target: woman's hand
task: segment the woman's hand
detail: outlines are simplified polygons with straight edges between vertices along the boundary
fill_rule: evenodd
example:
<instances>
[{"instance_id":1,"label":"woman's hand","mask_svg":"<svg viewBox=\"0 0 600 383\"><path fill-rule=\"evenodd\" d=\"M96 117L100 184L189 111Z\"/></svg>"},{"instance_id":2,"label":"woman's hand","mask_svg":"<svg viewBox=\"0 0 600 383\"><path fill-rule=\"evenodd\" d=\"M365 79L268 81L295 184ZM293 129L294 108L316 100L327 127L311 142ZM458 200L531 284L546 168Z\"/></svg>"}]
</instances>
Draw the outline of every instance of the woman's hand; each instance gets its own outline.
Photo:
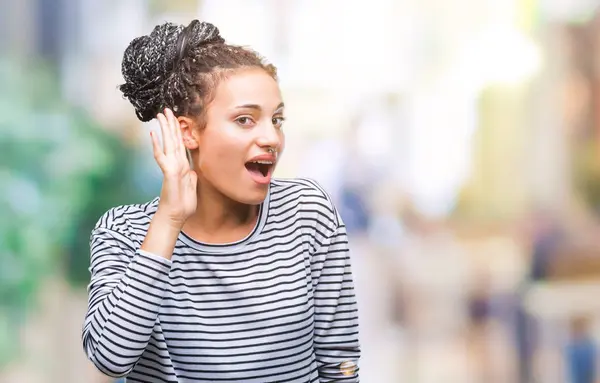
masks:
<instances>
[{"instance_id":1,"label":"woman's hand","mask_svg":"<svg viewBox=\"0 0 600 383\"><path fill-rule=\"evenodd\" d=\"M167 219L169 223L177 227L182 228L187 219L195 212L197 204L197 175L191 168L183 141L179 122L170 109L165 109L165 113L159 113L157 117L161 127L163 147L161 148L155 133L151 131L154 157L163 174L163 181L157 214Z\"/></svg>"}]
</instances>

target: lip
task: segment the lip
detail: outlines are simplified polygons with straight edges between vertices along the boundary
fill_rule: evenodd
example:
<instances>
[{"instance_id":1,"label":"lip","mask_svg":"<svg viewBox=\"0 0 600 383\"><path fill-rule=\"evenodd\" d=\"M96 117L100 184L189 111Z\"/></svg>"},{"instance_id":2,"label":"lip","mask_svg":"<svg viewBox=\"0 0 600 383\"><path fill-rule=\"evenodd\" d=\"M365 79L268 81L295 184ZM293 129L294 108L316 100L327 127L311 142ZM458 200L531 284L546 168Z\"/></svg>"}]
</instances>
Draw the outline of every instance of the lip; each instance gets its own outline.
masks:
<instances>
[{"instance_id":1,"label":"lip","mask_svg":"<svg viewBox=\"0 0 600 383\"><path fill-rule=\"evenodd\" d=\"M273 167L274 166L277 160L277 158L275 155L271 154L262 154L252 158L247 161L246 162L246 163L250 162L261 161L268 161L273 163Z\"/></svg>"}]
</instances>

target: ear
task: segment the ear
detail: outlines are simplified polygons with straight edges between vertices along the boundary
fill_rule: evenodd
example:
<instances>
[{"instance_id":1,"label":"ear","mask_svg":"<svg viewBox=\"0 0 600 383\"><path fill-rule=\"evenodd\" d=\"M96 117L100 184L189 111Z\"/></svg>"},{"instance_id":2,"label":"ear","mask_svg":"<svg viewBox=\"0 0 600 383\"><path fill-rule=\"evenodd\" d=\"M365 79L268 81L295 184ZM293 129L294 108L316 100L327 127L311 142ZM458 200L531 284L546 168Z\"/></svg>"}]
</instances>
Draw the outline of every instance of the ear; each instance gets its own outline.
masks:
<instances>
[{"instance_id":1,"label":"ear","mask_svg":"<svg viewBox=\"0 0 600 383\"><path fill-rule=\"evenodd\" d=\"M177 118L181 129L181 132L184 145L188 150L194 150L198 148L199 144L198 140L199 138L196 129L194 129L195 125L194 121L187 117L181 116Z\"/></svg>"}]
</instances>

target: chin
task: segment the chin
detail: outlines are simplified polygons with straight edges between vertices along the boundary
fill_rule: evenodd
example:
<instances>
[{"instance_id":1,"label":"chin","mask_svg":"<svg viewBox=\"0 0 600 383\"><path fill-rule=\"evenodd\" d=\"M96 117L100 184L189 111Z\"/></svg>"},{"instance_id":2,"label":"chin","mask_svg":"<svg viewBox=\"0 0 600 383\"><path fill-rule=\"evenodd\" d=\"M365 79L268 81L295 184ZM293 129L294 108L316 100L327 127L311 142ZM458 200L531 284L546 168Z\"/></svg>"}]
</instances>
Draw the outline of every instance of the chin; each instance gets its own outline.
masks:
<instances>
[{"instance_id":1,"label":"chin","mask_svg":"<svg viewBox=\"0 0 600 383\"><path fill-rule=\"evenodd\" d=\"M260 205L266 199L269 189L269 185L260 185L253 182L249 183L244 182L236 185L230 185L226 188L221 189L222 193L232 200L245 205Z\"/></svg>"},{"instance_id":2,"label":"chin","mask_svg":"<svg viewBox=\"0 0 600 383\"><path fill-rule=\"evenodd\" d=\"M263 190L258 190L254 188L254 190L248 190L248 192L239 195L239 198L235 198L238 202L249 205L259 205L264 202L267 196L268 191L268 187L264 187Z\"/></svg>"}]
</instances>

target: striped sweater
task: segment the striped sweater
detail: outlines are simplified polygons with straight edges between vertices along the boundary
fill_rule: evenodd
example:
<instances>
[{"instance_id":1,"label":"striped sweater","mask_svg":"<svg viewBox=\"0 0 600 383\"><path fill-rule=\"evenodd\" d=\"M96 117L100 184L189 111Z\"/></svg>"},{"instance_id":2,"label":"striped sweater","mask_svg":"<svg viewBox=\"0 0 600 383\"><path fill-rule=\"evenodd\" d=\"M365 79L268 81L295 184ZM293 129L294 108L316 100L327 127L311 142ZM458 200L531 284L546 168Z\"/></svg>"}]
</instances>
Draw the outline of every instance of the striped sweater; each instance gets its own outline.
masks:
<instances>
[{"instance_id":1,"label":"striped sweater","mask_svg":"<svg viewBox=\"0 0 600 383\"><path fill-rule=\"evenodd\" d=\"M128 382L358 382L358 317L345 227L329 197L316 182L306 179L272 180L267 198L261 206L257 224L252 233L239 242L218 245L201 243L181 232L171 260L139 250L158 204L158 198L145 204L120 206L110 210L100 218L91 235L91 259L88 309L83 329L83 345L87 355L100 371L114 377L126 376Z\"/></svg>"}]
</instances>

